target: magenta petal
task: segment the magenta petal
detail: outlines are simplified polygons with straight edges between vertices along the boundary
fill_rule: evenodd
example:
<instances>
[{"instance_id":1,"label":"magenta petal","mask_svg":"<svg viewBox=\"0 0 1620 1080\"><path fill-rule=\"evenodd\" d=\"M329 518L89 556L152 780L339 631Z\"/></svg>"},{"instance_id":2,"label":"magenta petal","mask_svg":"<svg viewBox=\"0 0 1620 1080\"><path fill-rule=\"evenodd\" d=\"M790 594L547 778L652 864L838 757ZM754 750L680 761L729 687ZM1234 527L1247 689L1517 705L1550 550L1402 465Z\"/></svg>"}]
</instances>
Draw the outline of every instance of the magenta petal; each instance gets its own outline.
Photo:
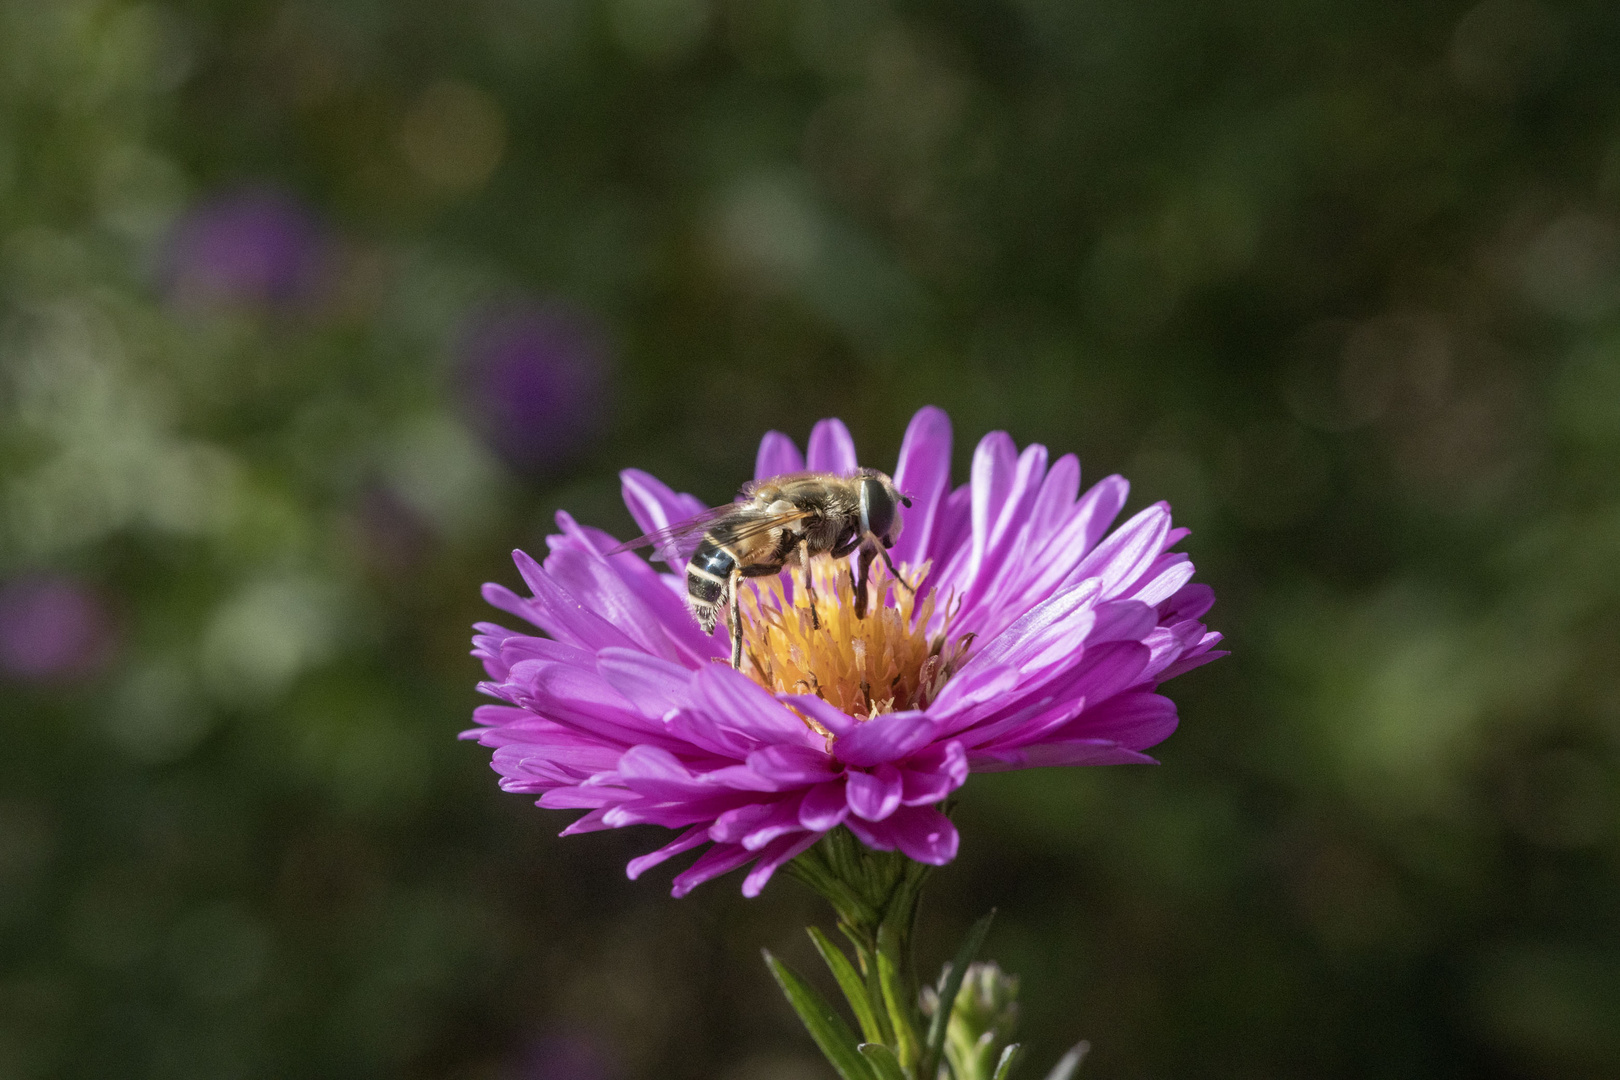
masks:
<instances>
[{"instance_id":1,"label":"magenta petal","mask_svg":"<svg viewBox=\"0 0 1620 1080\"><path fill-rule=\"evenodd\" d=\"M636 643L620 629L598 615L561 585L527 554L521 551L513 551L513 559L522 577L533 593L533 598L528 603L531 613L525 616L555 638L592 651L612 646L635 647Z\"/></svg>"},{"instance_id":2,"label":"magenta petal","mask_svg":"<svg viewBox=\"0 0 1620 1080\"><path fill-rule=\"evenodd\" d=\"M1080 664L1073 669L1073 678L1063 687L1066 693L1076 696L1082 696L1099 706L1110 697L1130 687L1142 673L1151 657L1151 650L1139 641L1116 641L1100 644L1089 649Z\"/></svg>"},{"instance_id":3,"label":"magenta petal","mask_svg":"<svg viewBox=\"0 0 1620 1080\"><path fill-rule=\"evenodd\" d=\"M786 705L790 705L809 718L815 721L835 736L842 736L858 727L861 723L853 717L820 698L813 695L782 695L778 698Z\"/></svg>"},{"instance_id":4,"label":"magenta petal","mask_svg":"<svg viewBox=\"0 0 1620 1080\"><path fill-rule=\"evenodd\" d=\"M1170 626L1159 625L1142 637L1142 642L1152 650L1152 656L1142 675L1142 682L1156 682L1160 673L1191 652L1205 632L1204 625L1192 619Z\"/></svg>"},{"instance_id":5,"label":"magenta petal","mask_svg":"<svg viewBox=\"0 0 1620 1080\"><path fill-rule=\"evenodd\" d=\"M853 771L848 774L846 794L852 812L867 821L880 821L892 815L901 803L902 785L900 771L890 764L882 764L870 773Z\"/></svg>"},{"instance_id":6,"label":"magenta petal","mask_svg":"<svg viewBox=\"0 0 1620 1080\"><path fill-rule=\"evenodd\" d=\"M819 749L823 740L772 695L746 676L723 664L712 664L699 670L693 678L694 704L703 709L720 726L740 732L762 743L781 743Z\"/></svg>"},{"instance_id":7,"label":"magenta petal","mask_svg":"<svg viewBox=\"0 0 1620 1080\"><path fill-rule=\"evenodd\" d=\"M510 679L499 687L510 703L521 706L535 715L625 746L645 742L678 748L678 744L667 738L662 725L633 712L595 671L552 663L526 661L514 666Z\"/></svg>"},{"instance_id":8,"label":"magenta petal","mask_svg":"<svg viewBox=\"0 0 1620 1080\"><path fill-rule=\"evenodd\" d=\"M627 864L627 875L630 880L637 880L641 874L674 856L698 846L708 841L707 829L702 825L690 827L676 839L653 852L633 859Z\"/></svg>"},{"instance_id":9,"label":"magenta petal","mask_svg":"<svg viewBox=\"0 0 1620 1080\"><path fill-rule=\"evenodd\" d=\"M844 824L865 846L878 851L894 851L897 845L889 822L868 822L852 815L845 819Z\"/></svg>"},{"instance_id":10,"label":"magenta petal","mask_svg":"<svg viewBox=\"0 0 1620 1080\"><path fill-rule=\"evenodd\" d=\"M965 783L969 772L968 758L962 743L954 741L932 746L909 759L901 770L902 782L902 804L909 806L936 804Z\"/></svg>"},{"instance_id":11,"label":"magenta petal","mask_svg":"<svg viewBox=\"0 0 1620 1080\"><path fill-rule=\"evenodd\" d=\"M1081 739L1040 744L1026 748L972 755L969 760L974 771L991 772L1044 767L1066 767L1134 764L1157 764L1153 758L1105 739Z\"/></svg>"},{"instance_id":12,"label":"magenta petal","mask_svg":"<svg viewBox=\"0 0 1620 1080\"><path fill-rule=\"evenodd\" d=\"M769 431L762 439L756 458L755 479L762 480L779 475L804 471L806 462L791 438L777 431Z\"/></svg>"},{"instance_id":13,"label":"magenta petal","mask_svg":"<svg viewBox=\"0 0 1620 1080\"><path fill-rule=\"evenodd\" d=\"M917 557L931 560L933 567L929 580L936 588L963 590L967 581L967 574L973 553L971 520L972 484L964 484L948 493L938 505L932 533L926 547Z\"/></svg>"},{"instance_id":14,"label":"magenta petal","mask_svg":"<svg viewBox=\"0 0 1620 1080\"><path fill-rule=\"evenodd\" d=\"M1199 583L1187 584L1161 605L1163 619L1168 622L1174 622L1200 618L1212 608L1216 596L1210 586Z\"/></svg>"},{"instance_id":15,"label":"magenta petal","mask_svg":"<svg viewBox=\"0 0 1620 1080\"><path fill-rule=\"evenodd\" d=\"M500 659L508 669L525 660L541 660L578 666L590 666L594 661L594 653L550 639L518 634L508 634L500 644Z\"/></svg>"},{"instance_id":16,"label":"magenta petal","mask_svg":"<svg viewBox=\"0 0 1620 1080\"><path fill-rule=\"evenodd\" d=\"M1084 710L1079 717L1052 734L1051 741L1066 741L1079 738L1108 740L1133 750L1141 750L1153 746L1169 737L1177 727L1177 712L1174 703L1164 696L1149 692L1136 692L1119 695L1094 708Z\"/></svg>"},{"instance_id":17,"label":"magenta petal","mask_svg":"<svg viewBox=\"0 0 1620 1080\"><path fill-rule=\"evenodd\" d=\"M849 813L849 807L845 792L845 781L841 776L838 780L820 784L807 791L800 805L799 816L800 823L809 829L820 831L830 830L845 820Z\"/></svg>"},{"instance_id":18,"label":"magenta petal","mask_svg":"<svg viewBox=\"0 0 1620 1080\"><path fill-rule=\"evenodd\" d=\"M650 572L650 568L633 557L611 560L603 555L584 531L566 513L557 514L564 535L547 537L552 550L545 563L545 572L569 594L587 601L591 610L608 621L642 651L674 660L684 656L695 660L703 651L701 636L690 615L674 603L666 590L650 591L635 586L621 573L621 568Z\"/></svg>"},{"instance_id":19,"label":"magenta petal","mask_svg":"<svg viewBox=\"0 0 1620 1080\"><path fill-rule=\"evenodd\" d=\"M810 470L848 475L854 473L859 467L853 440L847 428L840 419L830 418L818 422L813 428L808 442L807 455L807 466Z\"/></svg>"},{"instance_id":20,"label":"magenta petal","mask_svg":"<svg viewBox=\"0 0 1620 1080\"><path fill-rule=\"evenodd\" d=\"M1220 658L1230 654L1225 650L1212 650L1184 657L1157 674L1157 681L1162 682ZM1210 634L1212 638L1219 640L1222 636L1218 634Z\"/></svg>"},{"instance_id":21,"label":"magenta petal","mask_svg":"<svg viewBox=\"0 0 1620 1080\"><path fill-rule=\"evenodd\" d=\"M474 708L474 719L478 724L493 726L504 726L513 722L534 715L526 710L511 706L485 704ZM482 733L481 729L475 729L460 734L462 738L476 737Z\"/></svg>"},{"instance_id":22,"label":"magenta petal","mask_svg":"<svg viewBox=\"0 0 1620 1080\"><path fill-rule=\"evenodd\" d=\"M798 807L801 800L797 798L790 798L771 805L769 812L756 822L754 828L743 835L740 840L746 848L756 851L762 850L782 836L801 833L805 831L799 821Z\"/></svg>"},{"instance_id":23,"label":"magenta petal","mask_svg":"<svg viewBox=\"0 0 1620 1080\"><path fill-rule=\"evenodd\" d=\"M622 497L627 508L643 533L651 533L699 514L706 508L699 500L689 494L677 493L651 475L637 469L627 469L620 472Z\"/></svg>"},{"instance_id":24,"label":"magenta petal","mask_svg":"<svg viewBox=\"0 0 1620 1080\"><path fill-rule=\"evenodd\" d=\"M625 751L618 764L617 772L621 781L632 789L656 799L676 799L702 793L700 778L667 751L654 746L638 745Z\"/></svg>"},{"instance_id":25,"label":"magenta petal","mask_svg":"<svg viewBox=\"0 0 1620 1080\"><path fill-rule=\"evenodd\" d=\"M925 713L916 710L883 714L858 725L847 735L839 737L834 744L834 756L849 765L864 768L894 761L916 751L931 741L936 729L936 722Z\"/></svg>"},{"instance_id":26,"label":"magenta petal","mask_svg":"<svg viewBox=\"0 0 1620 1080\"><path fill-rule=\"evenodd\" d=\"M1132 599L1151 605L1158 605L1171 598L1190 581L1195 572L1194 566L1185 555L1175 555L1166 566L1155 566L1138 586L1132 592Z\"/></svg>"},{"instance_id":27,"label":"magenta petal","mask_svg":"<svg viewBox=\"0 0 1620 1080\"><path fill-rule=\"evenodd\" d=\"M719 843L741 843L743 837L771 819L774 812L778 810L780 804L770 803L749 803L720 813L709 830L709 838ZM791 818L796 823L796 812Z\"/></svg>"},{"instance_id":28,"label":"magenta petal","mask_svg":"<svg viewBox=\"0 0 1620 1080\"><path fill-rule=\"evenodd\" d=\"M604 680L649 719L662 719L674 710L691 704L690 685L693 673L680 665L633 649L610 648L602 650L596 657L595 665Z\"/></svg>"},{"instance_id":29,"label":"magenta petal","mask_svg":"<svg viewBox=\"0 0 1620 1080\"><path fill-rule=\"evenodd\" d=\"M761 746L761 740L752 733L698 708L682 708L674 711L664 720L664 729L670 737L688 744L695 750L723 758L740 760Z\"/></svg>"},{"instance_id":30,"label":"magenta petal","mask_svg":"<svg viewBox=\"0 0 1620 1080\"><path fill-rule=\"evenodd\" d=\"M586 809L599 810L612 805L616 805L625 798L624 793L607 790L571 786L554 788L545 792L536 803L544 809ZM586 830L581 826L584 818L565 829L563 836ZM503 780L501 786L503 790L514 790Z\"/></svg>"},{"instance_id":31,"label":"magenta petal","mask_svg":"<svg viewBox=\"0 0 1620 1080\"><path fill-rule=\"evenodd\" d=\"M898 850L915 861L933 865L943 865L951 861L957 853L959 837L955 828L944 814L932 807L902 807L882 822L870 822L854 817L846 819L845 825L867 846L881 851Z\"/></svg>"},{"instance_id":32,"label":"magenta petal","mask_svg":"<svg viewBox=\"0 0 1620 1080\"><path fill-rule=\"evenodd\" d=\"M1026 673L1059 662L1065 657L1077 654L1095 623L1094 605L1098 587L1093 581L1081 581L1054 595L1035 607L987 643L964 667L959 679L975 668L1013 667Z\"/></svg>"},{"instance_id":33,"label":"magenta petal","mask_svg":"<svg viewBox=\"0 0 1620 1080\"><path fill-rule=\"evenodd\" d=\"M1100 602L1094 609L1095 621L1087 640L1088 645L1120 640L1141 641L1154 629L1158 621L1158 613L1154 607L1133 599Z\"/></svg>"},{"instance_id":34,"label":"magenta petal","mask_svg":"<svg viewBox=\"0 0 1620 1080\"><path fill-rule=\"evenodd\" d=\"M1108 476L1086 491L1076 505L1073 522L1077 529L1072 546L1077 556L1086 554L1093 548L1117 517L1129 494L1130 484L1123 477L1116 474Z\"/></svg>"},{"instance_id":35,"label":"magenta petal","mask_svg":"<svg viewBox=\"0 0 1620 1080\"><path fill-rule=\"evenodd\" d=\"M1140 572L1162 550L1164 539L1169 529L1170 516L1168 505L1160 502L1146 508L1128 521L1101 543L1071 572L1070 581L1096 577L1101 583L1103 597L1111 596L1121 585L1133 581Z\"/></svg>"},{"instance_id":36,"label":"magenta petal","mask_svg":"<svg viewBox=\"0 0 1620 1080\"><path fill-rule=\"evenodd\" d=\"M747 760L749 768L761 777L771 782L779 790L818 784L834 778L833 761L824 751L789 745L774 745L750 753Z\"/></svg>"},{"instance_id":37,"label":"magenta petal","mask_svg":"<svg viewBox=\"0 0 1620 1080\"><path fill-rule=\"evenodd\" d=\"M612 827L605 822L605 808L598 808L577 819L566 828L560 832L558 836L563 837L597 831L603 831Z\"/></svg>"},{"instance_id":38,"label":"magenta petal","mask_svg":"<svg viewBox=\"0 0 1620 1080\"><path fill-rule=\"evenodd\" d=\"M758 861L745 878L742 887L743 896L751 899L758 896L776 869L805 851L821 838L819 834L812 833L802 837L783 837L763 853Z\"/></svg>"},{"instance_id":39,"label":"magenta petal","mask_svg":"<svg viewBox=\"0 0 1620 1080\"><path fill-rule=\"evenodd\" d=\"M1033 545L1025 552L1033 572L1023 581L1023 589L1012 598L1019 604L1030 605L1040 602L1074 579L1071 575L1087 553L1092 549L1122 508L1129 491L1129 484L1117 475L1105 478L1086 492L1043 545Z\"/></svg>"},{"instance_id":40,"label":"magenta petal","mask_svg":"<svg viewBox=\"0 0 1620 1080\"><path fill-rule=\"evenodd\" d=\"M944 727L951 727L959 716L985 705L1004 701L1006 695L1020 683L1022 672L1015 665L970 664L946 685L940 695L929 707L928 714Z\"/></svg>"},{"instance_id":41,"label":"magenta petal","mask_svg":"<svg viewBox=\"0 0 1620 1080\"><path fill-rule=\"evenodd\" d=\"M713 636L704 634L692 616L686 598L684 580L672 574L662 574L633 551L602 558L647 612L647 617L659 630L675 651L675 658L691 668L705 664L720 654ZM580 529L582 535L599 537L605 547L612 547L613 537L595 530Z\"/></svg>"},{"instance_id":42,"label":"magenta petal","mask_svg":"<svg viewBox=\"0 0 1620 1080\"><path fill-rule=\"evenodd\" d=\"M754 859L757 853L750 851L738 844L716 844L707 851L688 869L675 877L672 886L672 895L677 898L683 897L703 883L730 871Z\"/></svg>"},{"instance_id":43,"label":"magenta petal","mask_svg":"<svg viewBox=\"0 0 1620 1080\"><path fill-rule=\"evenodd\" d=\"M990 585L1000 584L1004 579L1000 573L1003 568L1002 561L1012 550L1021 536L1039 494L1046 471L1048 456L1046 448L1039 444L1031 444L1018 456L1010 489L991 526L981 571L992 575L985 581Z\"/></svg>"},{"instance_id":44,"label":"magenta petal","mask_svg":"<svg viewBox=\"0 0 1620 1080\"><path fill-rule=\"evenodd\" d=\"M912 507L904 512L902 533L892 555L897 562L918 563L929 548L939 504L948 492L952 442L952 432L949 419L941 409L929 406L919 410L910 421L902 443L898 461L893 477L897 489L912 500Z\"/></svg>"},{"instance_id":45,"label":"magenta petal","mask_svg":"<svg viewBox=\"0 0 1620 1080\"><path fill-rule=\"evenodd\" d=\"M1080 463L1075 455L1068 453L1052 464L1043 481L1029 516L1029 551L1040 551L1053 534L1069 519L1078 495L1081 474Z\"/></svg>"},{"instance_id":46,"label":"magenta petal","mask_svg":"<svg viewBox=\"0 0 1620 1080\"><path fill-rule=\"evenodd\" d=\"M921 806L901 808L885 823L891 826L898 849L913 861L933 865L943 865L953 860L958 851L959 835L951 820L934 807Z\"/></svg>"},{"instance_id":47,"label":"magenta petal","mask_svg":"<svg viewBox=\"0 0 1620 1080\"><path fill-rule=\"evenodd\" d=\"M972 554L968 571L968 580L975 580L992 541L992 528L1000 523L1000 513L1012 490L1018 463L1016 445L1006 432L996 431L984 435L975 451L971 469L972 499Z\"/></svg>"}]
</instances>

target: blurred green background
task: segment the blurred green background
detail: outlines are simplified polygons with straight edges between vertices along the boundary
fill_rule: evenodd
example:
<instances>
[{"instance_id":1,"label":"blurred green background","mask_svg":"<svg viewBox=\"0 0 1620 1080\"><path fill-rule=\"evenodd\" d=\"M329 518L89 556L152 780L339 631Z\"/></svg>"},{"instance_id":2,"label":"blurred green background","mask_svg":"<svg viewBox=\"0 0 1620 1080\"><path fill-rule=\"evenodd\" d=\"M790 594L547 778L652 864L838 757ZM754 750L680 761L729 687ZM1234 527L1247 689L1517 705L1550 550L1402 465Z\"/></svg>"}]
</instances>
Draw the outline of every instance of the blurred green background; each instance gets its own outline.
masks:
<instances>
[{"instance_id":1,"label":"blurred green background","mask_svg":"<svg viewBox=\"0 0 1620 1080\"><path fill-rule=\"evenodd\" d=\"M976 777L963 792L963 855L935 878L919 935L930 967L982 909L1002 908L988 951L1024 978L1026 1035L1044 1063L1082 1035L1096 1047L1082 1075L1111 1078L1620 1076L1620 8L1605 2L1058 0L241 0L0 0L0 1077L816 1080L830 1076L758 961L762 944L811 966L801 926L829 915L792 880L747 903L731 877L677 903L662 873L632 885L621 867L653 834L555 838L568 819L498 792L484 750L453 741L477 700L467 641L485 579L516 583L507 552L540 549L556 508L628 536L615 472L634 464L717 503L748 475L759 434L842 415L870 463L888 466L915 407L943 405L956 422L959 479L978 436L998 427L1134 481L1133 505L1170 498L1234 656L1172 684L1184 717L1159 766Z\"/></svg>"}]
</instances>

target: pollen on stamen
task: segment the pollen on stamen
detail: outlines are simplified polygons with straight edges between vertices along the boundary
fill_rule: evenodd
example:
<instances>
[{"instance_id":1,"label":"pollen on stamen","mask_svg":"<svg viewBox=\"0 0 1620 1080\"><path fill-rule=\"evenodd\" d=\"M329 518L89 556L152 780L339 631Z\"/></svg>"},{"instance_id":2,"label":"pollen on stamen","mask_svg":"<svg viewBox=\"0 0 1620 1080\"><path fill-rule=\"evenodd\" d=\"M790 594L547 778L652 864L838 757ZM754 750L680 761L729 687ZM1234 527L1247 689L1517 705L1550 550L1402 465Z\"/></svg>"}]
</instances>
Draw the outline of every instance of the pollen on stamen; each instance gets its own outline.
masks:
<instances>
[{"instance_id":1,"label":"pollen on stamen","mask_svg":"<svg viewBox=\"0 0 1620 1080\"><path fill-rule=\"evenodd\" d=\"M970 639L951 636L949 614L931 635L929 629L935 614L935 593L920 598L889 575L881 564L875 565L869 583L866 617L856 617L853 584L846 560L813 560L815 619L804 589L787 584L788 573L772 578L754 579L741 595L744 621L744 672L772 692L792 694L814 693L847 714L862 720L891 711L926 707L966 659ZM899 572L913 587L927 577L928 563L916 568L902 566ZM802 572L796 567L789 571L800 583ZM829 733L807 720L820 734Z\"/></svg>"}]
</instances>

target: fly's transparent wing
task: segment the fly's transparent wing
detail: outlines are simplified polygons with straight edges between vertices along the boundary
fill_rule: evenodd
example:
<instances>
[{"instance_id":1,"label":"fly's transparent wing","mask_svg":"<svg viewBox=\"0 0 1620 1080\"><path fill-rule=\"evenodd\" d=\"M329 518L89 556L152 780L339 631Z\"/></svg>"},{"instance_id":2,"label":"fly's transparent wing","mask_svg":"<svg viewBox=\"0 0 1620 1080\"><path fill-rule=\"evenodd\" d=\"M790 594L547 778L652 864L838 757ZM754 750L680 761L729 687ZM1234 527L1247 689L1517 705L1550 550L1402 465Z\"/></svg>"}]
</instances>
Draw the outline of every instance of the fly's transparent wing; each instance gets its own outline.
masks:
<instances>
[{"instance_id":1,"label":"fly's transparent wing","mask_svg":"<svg viewBox=\"0 0 1620 1080\"><path fill-rule=\"evenodd\" d=\"M654 547L656 557L673 567L681 565L699 545L706 534L717 531L726 543L738 543L777 529L789 526L812 515L812 511L796 509L786 512L767 513L747 503L733 503L711 509L672 525L618 545L606 553L611 555L646 546Z\"/></svg>"},{"instance_id":2,"label":"fly's transparent wing","mask_svg":"<svg viewBox=\"0 0 1620 1080\"><path fill-rule=\"evenodd\" d=\"M739 509L739 504L732 503L705 510L698 514L655 531L624 542L609 550L606 554L613 555L648 546L654 547L654 556L673 567L683 562L699 544L703 536L712 524Z\"/></svg>"}]
</instances>

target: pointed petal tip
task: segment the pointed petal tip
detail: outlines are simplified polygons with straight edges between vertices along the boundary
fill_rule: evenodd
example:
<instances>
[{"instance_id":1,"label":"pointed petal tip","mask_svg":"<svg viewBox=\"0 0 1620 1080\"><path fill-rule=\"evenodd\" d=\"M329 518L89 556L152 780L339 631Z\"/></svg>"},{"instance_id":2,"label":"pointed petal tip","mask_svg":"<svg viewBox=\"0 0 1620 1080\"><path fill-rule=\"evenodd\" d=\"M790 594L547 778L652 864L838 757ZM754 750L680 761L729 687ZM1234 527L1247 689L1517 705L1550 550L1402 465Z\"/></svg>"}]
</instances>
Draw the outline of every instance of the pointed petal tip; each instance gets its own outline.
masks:
<instances>
[{"instance_id":1,"label":"pointed petal tip","mask_svg":"<svg viewBox=\"0 0 1620 1080\"><path fill-rule=\"evenodd\" d=\"M854 442L848 428L840 418L830 417L819 421L812 429L807 445L806 462L811 470L848 474L858 468L859 462Z\"/></svg>"},{"instance_id":2,"label":"pointed petal tip","mask_svg":"<svg viewBox=\"0 0 1620 1080\"><path fill-rule=\"evenodd\" d=\"M781 474L802 471L805 466L805 459L794 440L782 432L770 430L762 438L756 455L755 480L761 480Z\"/></svg>"}]
</instances>

